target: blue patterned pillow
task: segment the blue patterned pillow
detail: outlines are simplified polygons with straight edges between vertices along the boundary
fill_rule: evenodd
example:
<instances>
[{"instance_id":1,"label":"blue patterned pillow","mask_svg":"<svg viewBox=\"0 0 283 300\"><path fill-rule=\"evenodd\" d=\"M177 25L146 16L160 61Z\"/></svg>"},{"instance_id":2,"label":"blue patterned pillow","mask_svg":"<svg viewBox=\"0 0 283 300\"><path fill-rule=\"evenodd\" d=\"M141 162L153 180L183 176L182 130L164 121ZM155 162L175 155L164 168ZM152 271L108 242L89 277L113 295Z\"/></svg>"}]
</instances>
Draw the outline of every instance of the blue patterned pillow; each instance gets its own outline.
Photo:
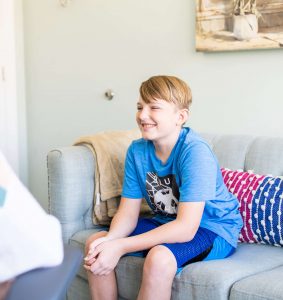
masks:
<instances>
[{"instance_id":1,"label":"blue patterned pillow","mask_svg":"<svg viewBox=\"0 0 283 300\"><path fill-rule=\"evenodd\" d=\"M234 171L225 168L221 169L224 181L229 191L238 197L240 205L239 209L243 219L244 224L239 237L239 242L260 243L273 245L283 247L283 181L282 177L275 177L268 175L258 175L251 172Z\"/></svg>"}]
</instances>

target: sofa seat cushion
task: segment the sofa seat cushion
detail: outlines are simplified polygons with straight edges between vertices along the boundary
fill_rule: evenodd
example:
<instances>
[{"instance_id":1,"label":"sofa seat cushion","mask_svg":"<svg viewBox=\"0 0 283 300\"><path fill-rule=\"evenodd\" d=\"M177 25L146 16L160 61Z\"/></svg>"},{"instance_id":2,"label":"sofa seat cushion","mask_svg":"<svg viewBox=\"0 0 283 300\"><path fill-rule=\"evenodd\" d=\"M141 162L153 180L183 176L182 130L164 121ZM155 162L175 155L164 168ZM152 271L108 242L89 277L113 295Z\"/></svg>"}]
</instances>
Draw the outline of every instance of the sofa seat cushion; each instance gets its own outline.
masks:
<instances>
[{"instance_id":1,"label":"sofa seat cushion","mask_svg":"<svg viewBox=\"0 0 283 300\"><path fill-rule=\"evenodd\" d=\"M275 268L283 264L283 253L281 248L267 245L247 244L240 244L236 252L230 257L225 259L194 263L185 267L182 272L175 277L172 290L172 299L177 300L202 299L203 300L227 300L232 286L236 282L246 277L257 273ZM126 299L136 299L142 273L143 259L135 257L123 257L120 261L116 269L118 283L119 295Z\"/></svg>"},{"instance_id":2,"label":"sofa seat cushion","mask_svg":"<svg viewBox=\"0 0 283 300\"><path fill-rule=\"evenodd\" d=\"M232 256L222 260L216 260L194 263L187 266L175 277L172 290L172 299L177 300L199 299L206 300L226 300L234 283L247 277L276 268L283 265L283 255L282 248L267 245L251 244L239 244L238 248ZM118 281L119 296L125 299L136 299L142 276L143 258L127 256L121 259L116 269ZM81 231L74 235L70 241L71 244L76 245L84 249L84 245L87 238L90 234L102 230L99 228ZM78 275L87 280L85 269L80 268Z\"/></svg>"},{"instance_id":3,"label":"sofa seat cushion","mask_svg":"<svg viewBox=\"0 0 283 300\"><path fill-rule=\"evenodd\" d=\"M239 281L234 284L232 288L230 296L230 300L264 300L262 299L271 300L278 300L283 299L283 287L282 283L283 271L283 266L274 269L250 276Z\"/></svg>"}]
</instances>

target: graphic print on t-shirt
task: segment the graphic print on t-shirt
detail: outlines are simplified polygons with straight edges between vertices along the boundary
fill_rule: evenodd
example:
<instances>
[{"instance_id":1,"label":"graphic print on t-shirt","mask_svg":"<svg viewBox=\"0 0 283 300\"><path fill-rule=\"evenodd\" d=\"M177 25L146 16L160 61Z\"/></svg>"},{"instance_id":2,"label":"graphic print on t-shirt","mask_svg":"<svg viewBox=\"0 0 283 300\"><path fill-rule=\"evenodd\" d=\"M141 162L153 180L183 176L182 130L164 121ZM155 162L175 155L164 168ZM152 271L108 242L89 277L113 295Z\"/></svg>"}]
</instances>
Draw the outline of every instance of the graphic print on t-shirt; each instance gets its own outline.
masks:
<instances>
[{"instance_id":1,"label":"graphic print on t-shirt","mask_svg":"<svg viewBox=\"0 0 283 300\"><path fill-rule=\"evenodd\" d=\"M146 176L146 190L150 200L152 206L155 213L160 213L166 215L174 216L177 214L177 210L179 195L179 190L174 175L170 174L163 177L158 177L154 172L148 172Z\"/></svg>"}]
</instances>

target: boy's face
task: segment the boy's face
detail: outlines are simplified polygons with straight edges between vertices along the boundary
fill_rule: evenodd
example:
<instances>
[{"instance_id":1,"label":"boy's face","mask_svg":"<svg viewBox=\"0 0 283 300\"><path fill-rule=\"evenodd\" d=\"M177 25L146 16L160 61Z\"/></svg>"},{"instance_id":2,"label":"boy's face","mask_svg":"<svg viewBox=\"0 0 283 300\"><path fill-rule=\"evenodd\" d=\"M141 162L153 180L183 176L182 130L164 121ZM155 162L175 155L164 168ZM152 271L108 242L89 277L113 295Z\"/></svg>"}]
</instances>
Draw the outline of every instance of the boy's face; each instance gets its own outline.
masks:
<instances>
[{"instance_id":1,"label":"boy's face","mask_svg":"<svg viewBox=\"0 0 283 300\"><path fill-rule=\"evenodd\" d=\"M146 103L140 98L137 104L137 108L136 119L138 125L141 131L143 138L155 142L166 144L166 142L170 142L170 138L174 136L178 135L183 123L187 120L187 109L180 109L172 102L168 102L164 100L159 99L153 100L149 103Z\"/></svg>"}]
</instances>

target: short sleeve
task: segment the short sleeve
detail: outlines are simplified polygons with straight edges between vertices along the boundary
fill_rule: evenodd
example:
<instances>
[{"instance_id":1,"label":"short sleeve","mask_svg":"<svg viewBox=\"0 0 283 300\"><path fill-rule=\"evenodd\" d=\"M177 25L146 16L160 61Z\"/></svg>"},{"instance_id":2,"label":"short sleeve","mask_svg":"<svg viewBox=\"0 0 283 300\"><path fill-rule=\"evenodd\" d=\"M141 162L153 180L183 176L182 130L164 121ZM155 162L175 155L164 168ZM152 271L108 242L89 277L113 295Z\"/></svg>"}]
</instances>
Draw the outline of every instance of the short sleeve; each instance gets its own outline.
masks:
<instances>
[{"instance_id":1,"label":"short sleeve","mask_svg":"<svg viewBox=\"0 0 283 300\"><path fill-rule=\"evenodd\" d=\"M124 173L123 187L122 192L122 196L126 198L142 198L143 196L138 178L138 173L134 155L134 146L132 143L128 149L125 162Z\"/></svg>"},{"instance_id":2,"label":"short sleeve","mask_svg":"<svg viewBox=\"0 0 283 300\"><path fill-rule=\"evenodd\" d=\"M179 189L180 193L180 202L190 202L205 201L215 199L216 195L216 189L217 175L218 165L217 161L208 145L202 142L198 142L188 147L186 152L182 155L179 163L180 181L180 185Z\"/></svg>"}]
</instances>

